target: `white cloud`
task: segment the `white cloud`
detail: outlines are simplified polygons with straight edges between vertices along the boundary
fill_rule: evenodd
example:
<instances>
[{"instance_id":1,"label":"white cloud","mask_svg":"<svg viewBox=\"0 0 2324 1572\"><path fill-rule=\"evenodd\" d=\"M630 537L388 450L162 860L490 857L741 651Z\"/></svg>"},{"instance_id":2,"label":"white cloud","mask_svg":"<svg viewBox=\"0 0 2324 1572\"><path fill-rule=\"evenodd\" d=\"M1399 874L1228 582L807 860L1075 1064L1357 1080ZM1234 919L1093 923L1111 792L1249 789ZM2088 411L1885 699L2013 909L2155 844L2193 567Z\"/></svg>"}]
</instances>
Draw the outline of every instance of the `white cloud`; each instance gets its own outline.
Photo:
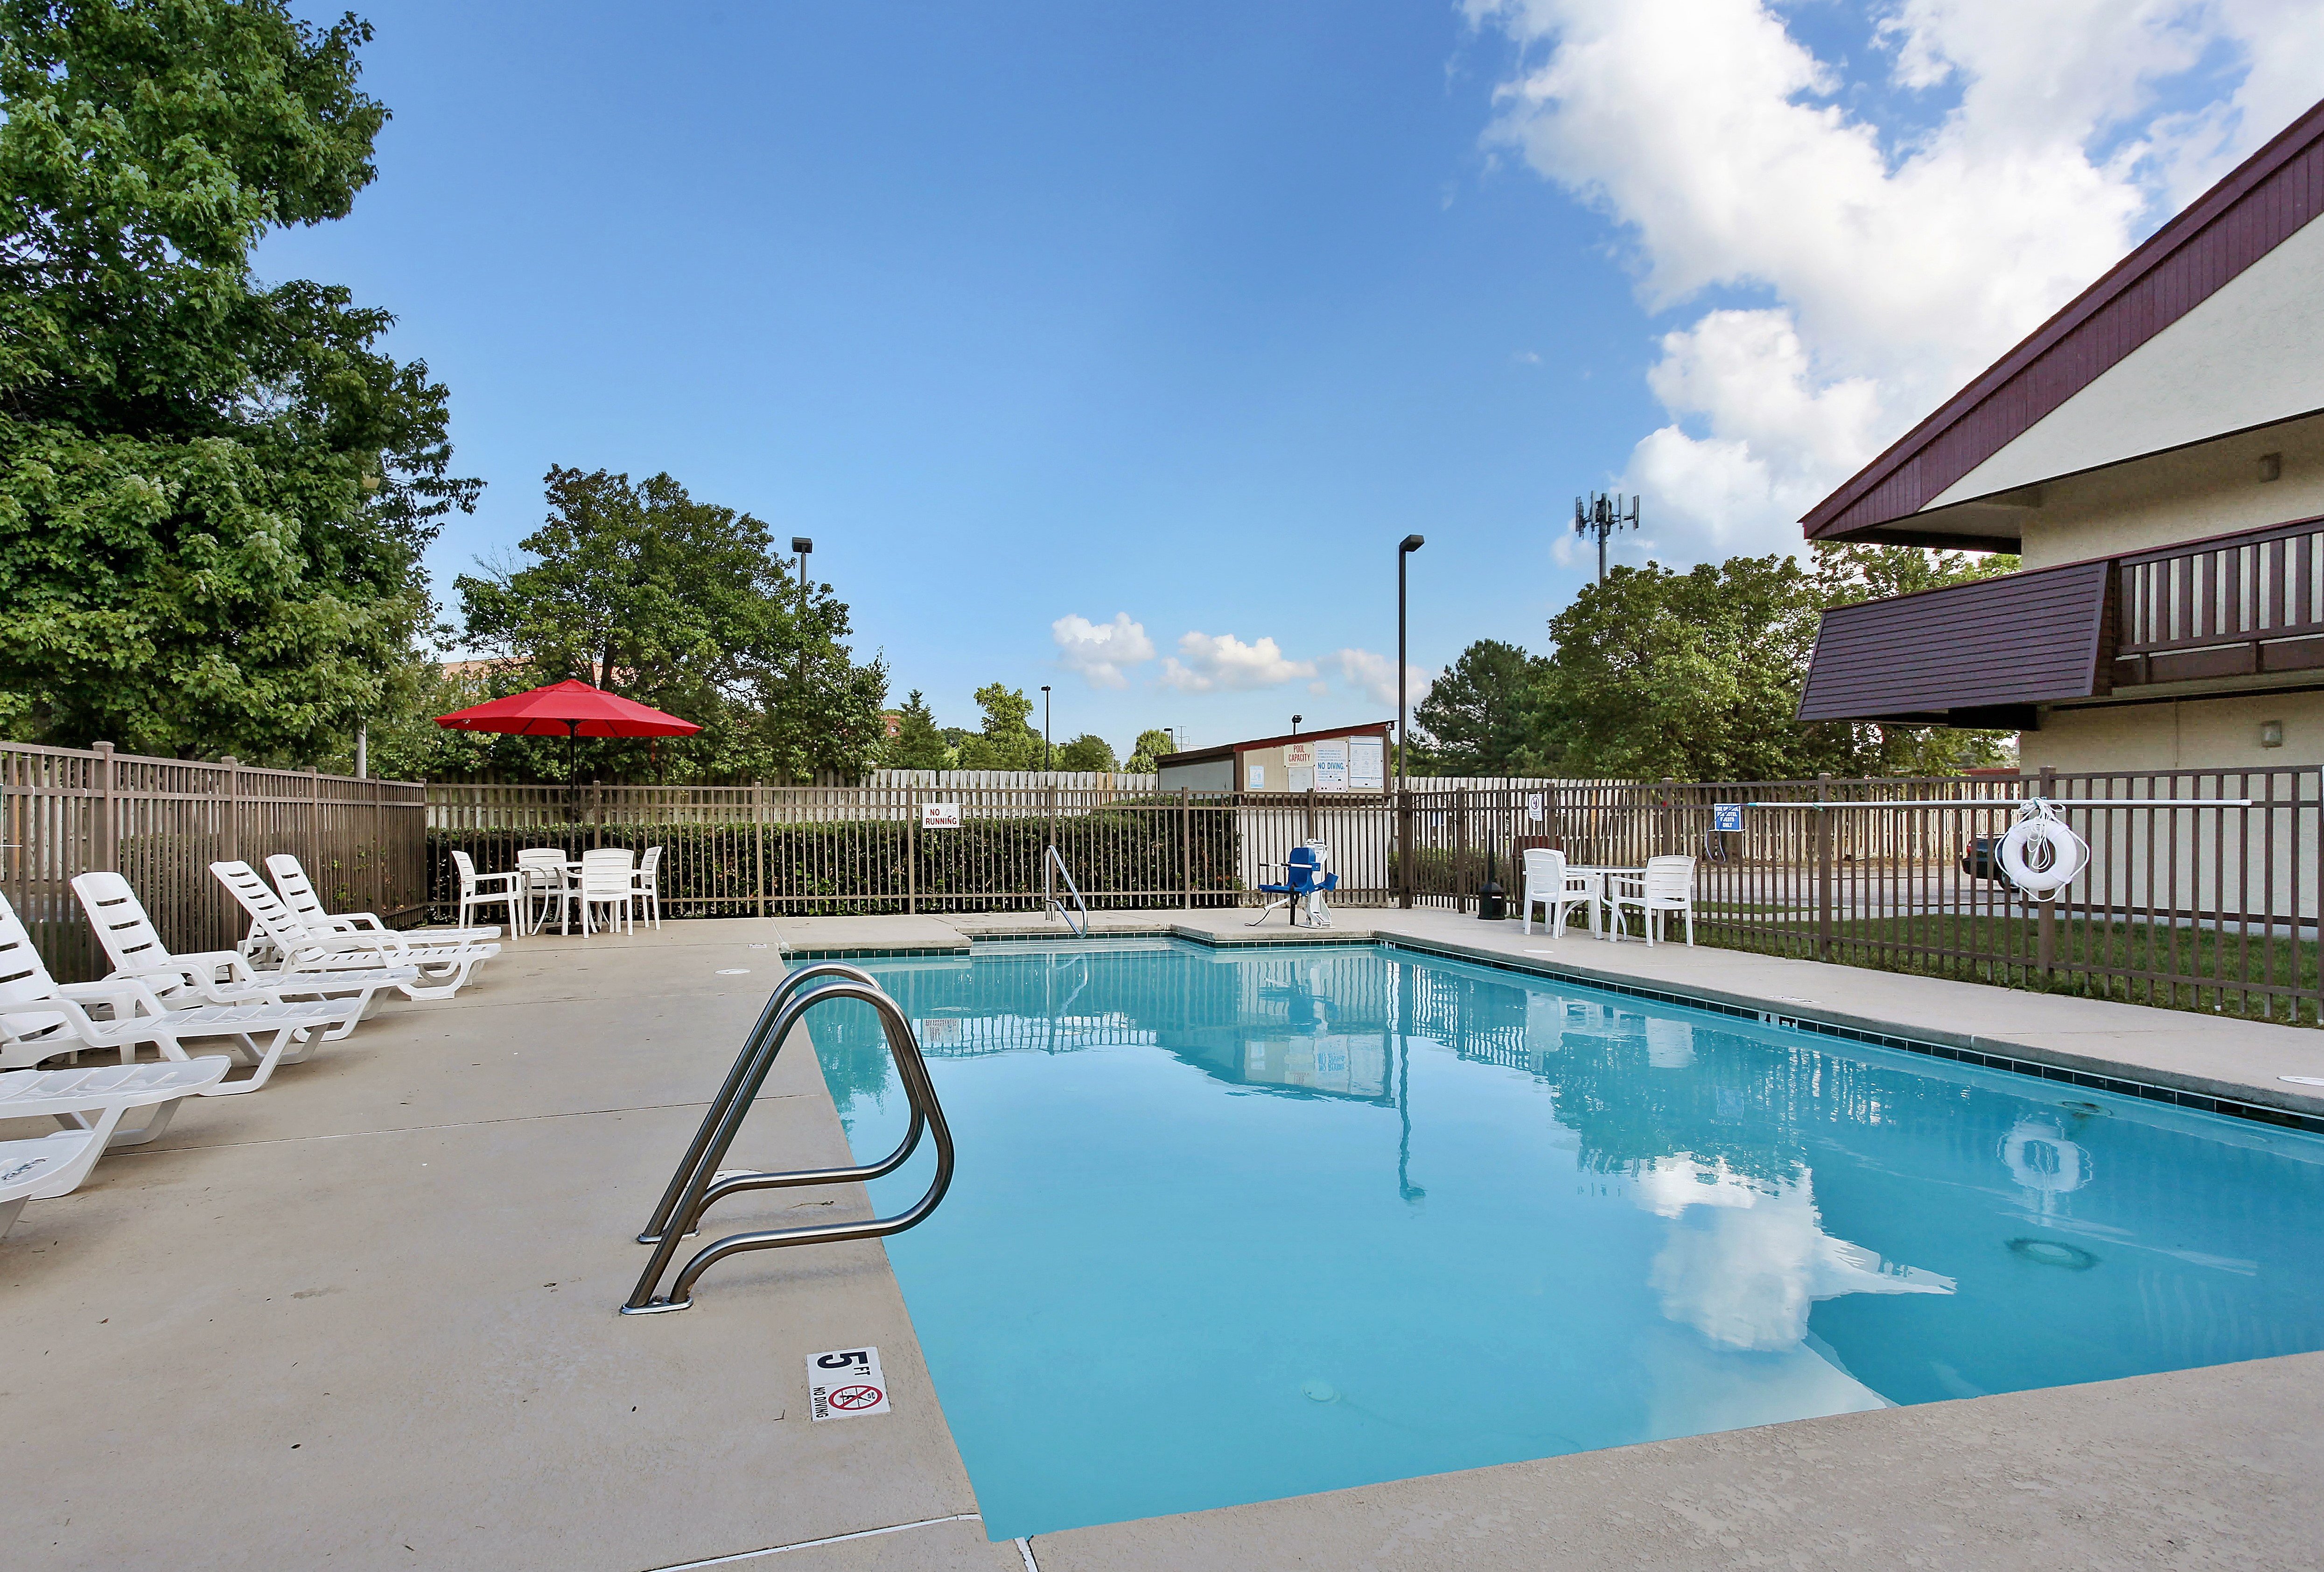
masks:
<instances>
[{"instance_id":1,"label":"white cloud","mask_svg":"<svg viewBox=\"0 0 2324 1572\"><path fill-rule=\"evenodd\" d=\"M1191 630L1180 638L1177 656L1166 659L1160 679L1162 685L1192 694L1222 691L1250 691L1316 676L1314 662L1286 659L1274 639L1265 636L1248 645L1229 633L1213 636Z\"/></svg>"},{"instance_id":2,"label":"white cloud","mask_svg":"<svg viewBox=\"0 0 2324 1572\"><path fill-rule=\"evenodd\" d=\"M1394 705L1397 696L1395 659L1391 657L1353 648L1338 650L1332 658L1338 667L1344 682L1380 705ZM1416 708L1425 696L1437 674L1416 665L1406 667L1408 703Z\"/></svg>"},{"instance_id":3,"label":"white cloud","mask_svg":"<svg viewBox=\"0 0 2324 1572\"><path fill-rule=\"evenodd\" d=\"M1764 293L1772 302L1756 309L1713 308L1665 338L1648 382L1672 420L1639 442L1621 483L1646 494L1647 521L1673 559L1798 547L1796 516L2116 261L2141 233L2306 108L2324 74L2324 7L2301 0L1902 0L1881 19L1873 61L1895 103L1951 102L1931 130L1872 124L1839 105L1849 77L1795 40L1766 0L1466 0L1471 16L1525 45L1526 65L1502 89L1491 139L1615 219L1630 240L1642 303L1659 313L1717 289ZM2194 110L2153 108L2164 88L2185 90L2222 57L2246 62L2232 93Z\"/></svg>"},{"instance_id":4,"label":"white cloud","mask_svg":"<svg viewBox=\"0 0 2324 1572\"><path fill-rule=\"evenodd\" d=\"M1152 660L1157 650L1141 624L1131 620L1127 612L1119 612L1110 623L1095 624L1077 614L1069 614L1052 622L1052 633L1064 666L1081 672L1093 687L1119 689L1128 686L1124 668Z\"/></svg>"}]
</instances>

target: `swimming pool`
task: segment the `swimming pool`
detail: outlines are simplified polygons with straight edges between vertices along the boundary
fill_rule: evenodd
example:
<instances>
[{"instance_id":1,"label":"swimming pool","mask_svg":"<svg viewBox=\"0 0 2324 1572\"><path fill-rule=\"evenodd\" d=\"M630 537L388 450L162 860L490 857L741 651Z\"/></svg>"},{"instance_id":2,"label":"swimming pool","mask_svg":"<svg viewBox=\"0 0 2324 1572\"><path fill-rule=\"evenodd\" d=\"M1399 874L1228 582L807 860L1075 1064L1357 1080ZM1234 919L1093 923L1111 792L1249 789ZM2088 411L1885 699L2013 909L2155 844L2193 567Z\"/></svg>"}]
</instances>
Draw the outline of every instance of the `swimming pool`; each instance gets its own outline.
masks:
<instances>
[{"instance_id":1,"label":"swimming pool","mask_svg":"<svg viewBox=\"0 0 2324 1572\"><path fill-rule=\"evenodd\" d=\"M1069 950L1002 943L967 959L865 961L917 1024L959 1147L958 1178L933 1219L886 1245L991 1534L1003 1538L1821 1414L2100 1379L2324 1347L2324 1138L1368 944L1243 951L1155 941ZM868 1007L844 1002L812 1013L810 1034L857 1151L885 1152L906 1113ZM890 1207L925 1186L924 1157L873 1190Z\"/></svg>"}]
</instances>

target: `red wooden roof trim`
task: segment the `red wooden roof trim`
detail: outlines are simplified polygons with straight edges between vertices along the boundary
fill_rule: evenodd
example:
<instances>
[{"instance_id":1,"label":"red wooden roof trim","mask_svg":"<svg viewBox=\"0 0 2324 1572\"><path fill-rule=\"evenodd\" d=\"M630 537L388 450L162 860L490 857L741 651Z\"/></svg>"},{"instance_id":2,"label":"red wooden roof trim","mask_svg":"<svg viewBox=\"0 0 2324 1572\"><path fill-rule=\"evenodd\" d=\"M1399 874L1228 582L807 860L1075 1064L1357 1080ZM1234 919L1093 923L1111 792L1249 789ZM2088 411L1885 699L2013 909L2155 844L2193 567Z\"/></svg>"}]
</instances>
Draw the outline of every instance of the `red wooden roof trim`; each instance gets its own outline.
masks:
<instances>
[{"instance_id":1,"label":"red wooden roof trim","mask_svg":"<svg viewBox=\"0 0 2324 1572\"><path fill-rule=\"evenodd\" d=\"M2214 292L2324 209L2324 102L2319 102L2164 225L2101 278L1806 514L1802 520L1808 538L1834 538L1908 516ZM2156 278L2167 294L2153 301L2146 323L2113 321L2136 288L2199 243L2207 249L2190 257L2190 268L2202 278ZM2061 346L2084 337L2094 340L2081 363L2041 387L2037 373ZM1979 413L1987 417L1985 428L1941 454L1930 451ZM2302 182L2306 189L2295 193L2276 188Z\"/></svg>"}]
</instances>

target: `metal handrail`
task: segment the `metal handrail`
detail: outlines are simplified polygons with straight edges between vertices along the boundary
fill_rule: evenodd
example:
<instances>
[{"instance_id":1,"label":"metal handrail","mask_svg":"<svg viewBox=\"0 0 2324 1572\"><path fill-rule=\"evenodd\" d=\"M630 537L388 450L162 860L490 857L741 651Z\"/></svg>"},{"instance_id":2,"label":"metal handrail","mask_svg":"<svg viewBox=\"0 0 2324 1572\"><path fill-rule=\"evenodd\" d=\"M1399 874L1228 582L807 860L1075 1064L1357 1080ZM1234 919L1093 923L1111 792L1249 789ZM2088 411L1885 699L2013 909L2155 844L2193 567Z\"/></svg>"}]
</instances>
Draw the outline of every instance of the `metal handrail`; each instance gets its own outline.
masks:
<instances>
[{"instance_id":1,"label":"metal handrail","mask_svg":"<svg viewBox=\"0 0 2324 1572\"><path fill-rule=\"evenodd\" d=\"M657 1244L689 1180L709 1146L725 1108L753 1064L755 1053L785 1003L808 983L821 978L840 978L877 988L876 979L858 967L834 960L812 963L788 972L770 995L720 1090L712 1100L689 1148L637 1242L647 1245ZM917 1141L918 1111L915 1106L912 1141Z\"/></svg>"},{"instance_id":2,"label":"metal handrail","mask_svg":"<svg viewBox=\"0 0 2324 1572\"><path fill-rule=\"evenodd\" d=\"M1055 909L1076 937L1087 937L1089 914L1088 909L1056 846L1051 842L1045 852L1043 867L1045 908ZM1072 915L1056 896L1054 878L1056 875L1063 875L1067 888L1082 915L1081 924L1076 928Z\"/></svg>"},{"instance_id":3,"label":"metal handrail","mask_svg":"<svg viewBox=\"0 0 2324 1572\"><path fill-rule=\"evenodd\" d=\"M706 1269L726 1255L758 1249L884 1236L912 1227L931 1214L948 1189L955 1164L953 1142L910 1023L894 999L861 970L830 961L792 972L768 1003L641 1240L655 1248L622 1314L648 1314L688 1308L693 1285ZM791 1031L809 1009L827 1000L847 998L871 1003L878 1013L912 1112L910 1128L894 1152L876 1163L788 1172L715 1172ZM665 1297L654 1293L679 1247L707 1206L724 1196L745 1190L868 1181L895 1171L913 1154L924 1131L934 1137L937 1172L919 1201L896 1215L854 1223L823 1224L728 1236L703 1247L680 1269ZM818 976L838 979L809 991L805 984Z\"/></svg>"}]
</instances>

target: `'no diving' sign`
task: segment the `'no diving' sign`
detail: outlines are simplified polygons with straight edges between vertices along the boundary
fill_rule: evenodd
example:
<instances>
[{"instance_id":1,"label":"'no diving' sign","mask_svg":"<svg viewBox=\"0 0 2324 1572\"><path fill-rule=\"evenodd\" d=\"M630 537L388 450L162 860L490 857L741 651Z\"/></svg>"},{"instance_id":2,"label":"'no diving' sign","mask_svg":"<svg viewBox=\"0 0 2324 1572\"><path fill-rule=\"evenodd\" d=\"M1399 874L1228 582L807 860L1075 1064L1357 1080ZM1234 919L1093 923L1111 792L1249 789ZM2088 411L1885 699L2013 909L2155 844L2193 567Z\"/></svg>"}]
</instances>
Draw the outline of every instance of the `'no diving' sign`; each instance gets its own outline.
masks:
<instances>
[{"instance_id":1,"label":"'no diving' sign","mask_svg":"<svg viewBox=\"0 0 2324 1572\"><path fill-rule=\"evenodd\" d=\"M810 1415L813 1421L890 1413L891 1410L876 1347L849 1350L831 1351L809 1356L807 1366Z\"/></svg>"}]
</instances>

